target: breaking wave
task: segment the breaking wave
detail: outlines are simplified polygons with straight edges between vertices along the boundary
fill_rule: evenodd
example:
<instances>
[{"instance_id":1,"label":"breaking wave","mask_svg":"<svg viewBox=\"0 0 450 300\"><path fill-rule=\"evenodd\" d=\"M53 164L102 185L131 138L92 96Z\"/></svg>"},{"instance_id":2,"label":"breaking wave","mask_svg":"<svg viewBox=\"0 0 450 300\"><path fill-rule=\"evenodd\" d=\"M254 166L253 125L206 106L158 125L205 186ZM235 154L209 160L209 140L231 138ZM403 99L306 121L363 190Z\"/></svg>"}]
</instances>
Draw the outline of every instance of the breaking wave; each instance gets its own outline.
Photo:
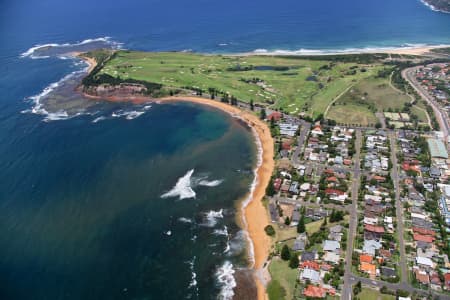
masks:
<instances>
[{"instance_id":1,"label":"breaking wave","mask_svg":"<svg viewBox=\"0 0 450 300\"><path fill-rule=\"evenodd\" d=\"M82 76L86 71L85 69L81 70L75 71L65 76L57 82L52 83L43 89L39 94L27 98L33 103L32 108L27 110L22 111L22 113L26 113L31 112L31 113L45 116L44 121L65 120L76 116L81 115L81 111L70 115L66 110L60 110L51 112L46 109L44 104L42 100L47 97L53 92L57 89L65 85L69 80L73 80L78 78Z\"/></svg>"},{"instance_id":2,"label":"breaking wave","mask_svg":"<svg viewBox=\"0 0 450 300\"><path fill-rule=\"evenodd\" d=\"M266 49L256 49L251 52L252 54L267 55L295 55L299 56L318 55L325 55L348 54L371 53L387 52L388 51L402 49L412 49L424 47L444 47L449 45L441 44L435 45L437 44L411 44L402 44L398 46L382 47L369 47L337 49L307 49L303 48L296 50L292 50L276 49L272 50Z\"/></svg>"},{"instance_id":3,"label":"breaking wave","mask_svg":"<svg viewBox=\"0 0 450 300\"><path fill-rule=\"evenodd\" d=\"M194 174L194 169L191 169L182 177L178 179L178 180L174 187L169 191L160 196L162 197L160 198L179 197L180 200L184 199L193 198L197 197L196 196L196 192L192 189L191 184L191 179L193 172Z\"/></svg>"},{"instance_id":4,"label":"breaking wave","mask_svg":"<svg viewBox=\"0 0 450 300\"><path fill-rule=\"evenodd\" d=\"M234 289L236 286L236 281L234 277L235 270L233 269L233 265L230 261L225 261L223 265L216 271L216 275L218 286L220 287L220 291L217 299L224 300L231 300L234 295Z\"/></svg>"},{"instance_id":5,"label":"breaking wave","mask_svg":"<svg viewBox=\"0 0 450 300\"><path fill-rule=\"evenodd\" d=\"M193 223L192 219L183 217L181 217L177 219L179 220L177 221L184 223Z\"/></svg>"},{"instance_id":6,"label":"breaking wave","mask_svg":"<svg viewBox=\"0 0 450 300\"><path fill-rule=\"evenodd\" d=\"M198 283L196 279L197 277L197 275L195 271L195 266L196 256L194 256L192 260L187 262L189 265L191 273L191 278L190 282L188 286L189 289L193 289L194 293L198 296L198 289L197 285Z\"/></svg>"},{"instance_id":7,"label":"breaking wave","mask_svg":"<svg viewBox=\"0 0 450 300\"><path fill-rule=\"evenodd\" d=\"M79 42L73 43L68 43L60 44L56 43L40 44L34 46L30 48L24 52L19 55L23 58L39 59L43 59L53 57L58 57L62 59L66 59L70 58L69 54L76 52L85 52L90 51L95 49L106 48L117 49L121 48L122 44L118 42L112 40L111 37L99 37L101 38L87 39Z\"/></svg>"},{"instance_id":8,"label":"breaking wave","mask_svg":"<svg viewBox=\"0 0 450 300\"><path fill-rule=\"evenodd\" d=\"M202 186L213 187L220 185L223 181L224 180L214 180L210 181L204 180L200 180L198 183L198 185Z\"/></svg>"},{"instance_id":9,"label":"breaking wave","mask_svg":"<svg viewBox=\"0 0 450 300\"><path fill-rule=\"evenodd\" d=\"M223 209L219 209L221 210L215 211L212 210L206 213L205 214L205 221L202 225L209 227L213 227L218 223L218 219L222 219L224 217L223 214Z\"/></svg>"},{"instance_id":10,"label":"breaking wave","mask_svg":"<svg viewBox=\"0 0 450 300\"><path fill-rule=\"evenodd\" d=\"M196 198L196 193L193 189L194 187L199 186L214 187L220 185L224 180L216 180L208 181L205 177L197 178L193 178L194 169L191 169L182 177L178 179L178 180L174 187L169 191L160 196L163 198L174 197L179 197L180 200L185 199L192 198Z\"/></svg>"},{"instance_id":11,"label":"breaking wave","mask_svg":"<svg viewBox=\"0 0 450 300\"><path fill-rule=\"evenodd\" d=\"M136 119L145 113L145 111L138 111L132 110L134 111L128 111L120 110L116 112L113 112L111 116L115 118L118 118L125 117L125 119L130 120Z\"/></svg>"},{"instance_id":12,"label":"breaking wave","mask_svg":"<svg viewBox=\"0 0 450 300\"><path fill-rule=\"evenodd\" d=\"M213 232L213 234L218 235L228 236L229 232L228 234L228 231L226 224L223 228L224 229L215 229Z\"/></svg>"}]
</instances>

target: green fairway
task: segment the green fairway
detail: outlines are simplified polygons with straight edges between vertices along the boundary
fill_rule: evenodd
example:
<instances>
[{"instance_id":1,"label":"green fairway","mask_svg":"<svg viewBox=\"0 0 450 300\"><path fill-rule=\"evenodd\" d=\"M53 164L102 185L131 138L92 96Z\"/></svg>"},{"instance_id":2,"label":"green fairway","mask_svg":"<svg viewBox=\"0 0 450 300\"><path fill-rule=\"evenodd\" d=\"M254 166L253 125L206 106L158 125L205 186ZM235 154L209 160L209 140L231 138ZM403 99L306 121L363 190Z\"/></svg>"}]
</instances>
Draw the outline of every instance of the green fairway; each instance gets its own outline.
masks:
<instances>
[{"instance_id":1,"label":"green fairway","mask_svg":"<svg viewBox=\"0 0 450 300\"><path fill-rule=\"evenodd\" d=\"M220 95L227 93L244 102L253 101L264 105L282 109L286 112L296 115L303 112L311 116L316 116L324 112L331 101L347 89L350 85L361 81L374 75L383 67L379 64L364 65L351 62L344 62L328 61L324 55L323 60L297 57L205 55L175 52L163 53L124 51L118 51L112 59L105 64L98 74L107 74L116 78L141 80L161 84L167 89L201 89L205 93L214 88Z\"/></svg>"}]
</instances>

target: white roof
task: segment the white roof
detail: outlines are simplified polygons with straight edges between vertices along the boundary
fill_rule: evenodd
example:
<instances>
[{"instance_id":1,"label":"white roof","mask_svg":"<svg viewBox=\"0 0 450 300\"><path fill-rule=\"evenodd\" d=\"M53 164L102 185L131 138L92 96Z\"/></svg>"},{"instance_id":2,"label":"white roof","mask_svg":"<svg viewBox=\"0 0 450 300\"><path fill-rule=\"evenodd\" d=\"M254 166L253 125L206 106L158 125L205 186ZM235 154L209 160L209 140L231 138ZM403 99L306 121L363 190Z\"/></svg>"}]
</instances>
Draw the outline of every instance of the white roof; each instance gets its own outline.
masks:
<instances>
[{"instance_id":1,"label":"white roof","mask_svg":"<svg viewBox=\"0 0 450 300\"><path fill-rule=\"evenodd\" d=\"M336 249L340 249L340 243L336 241L328 240L327 239L324 243L323 250L326 251L335 251Z\"/></svg>"},{"instance_id":2,"label":"white roof","mask_svg":"<svg viewBox=\"0 0 450 300\"><path fill-rule=\"evenodd\" d=\"M432 260L426 257L416 257L416 263L421 265L425 265L431 267L433 266L433 264Z\"/></svg>"},{"instance_id":3,"label":"white roof","mask_svg":"<svg viewBox=\"0 0 450 300\"><path fill-rule=\"evenodd\" d=\"M301 274L301 278L304 279L308 279L312 281L313 282L319 282L320 280L320 273L312 269L304 269L302 273Z\"/></svg>"},{"instance_id":4,"label":"white roof","mask_svg":"<svg viewBox=\"0 0 450 300\"><path fill-rule=\"evenodd\" d=\"M340 259L340 255L337 254L333 252L326 252L324 256L323 255L323 260L327 262L338 263Z\"/></svg>"}]
</instances>

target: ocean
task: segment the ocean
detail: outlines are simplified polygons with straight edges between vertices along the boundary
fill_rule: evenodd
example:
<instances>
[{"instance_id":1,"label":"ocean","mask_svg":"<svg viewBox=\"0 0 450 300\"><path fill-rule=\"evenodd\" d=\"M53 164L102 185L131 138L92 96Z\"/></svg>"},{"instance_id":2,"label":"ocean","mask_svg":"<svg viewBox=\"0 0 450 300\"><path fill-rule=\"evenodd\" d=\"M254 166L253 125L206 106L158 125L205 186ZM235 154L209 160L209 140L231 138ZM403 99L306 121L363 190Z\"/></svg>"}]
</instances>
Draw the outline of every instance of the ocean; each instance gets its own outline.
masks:
<instances>
[{"instance_id":1,"label":"ocean","mask_svg":"<svg viewBox=\"0 0 450 300\"><path fill-rule=\"evenodd\" d=\"M450 44L450 15L433 11L417 0L345 1L256 1L166 0L94 1L0 1L0 299L215 299L248 298L254 291L247 268L250 263L246 234L235 222L242 201L253 182L258 153L251 130L241 122L215 109L184 103L137 105L87 101L72 91L85 73L86 63L68 57L65 53L102 47L154 51L191 51L205 53L237 53L246 52L313 53L422 45Z\"/></svg>"}]
</instances>

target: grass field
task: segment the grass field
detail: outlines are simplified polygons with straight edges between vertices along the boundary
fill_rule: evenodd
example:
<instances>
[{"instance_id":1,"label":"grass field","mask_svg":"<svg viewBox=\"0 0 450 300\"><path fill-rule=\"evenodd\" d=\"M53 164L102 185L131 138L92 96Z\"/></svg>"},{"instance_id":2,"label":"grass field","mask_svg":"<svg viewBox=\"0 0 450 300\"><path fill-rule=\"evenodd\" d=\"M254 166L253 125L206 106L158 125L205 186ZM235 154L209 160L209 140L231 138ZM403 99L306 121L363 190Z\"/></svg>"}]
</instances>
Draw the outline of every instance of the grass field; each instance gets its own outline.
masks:
<instances>
[{"instance_id":1,"label":"grass field","mask_svg":"<svg viewBox=\"0 0 450 300\"><path fill-rule=\"evenodd\" d=\"M379 292L375 290L367 288L363 288L361 292L361 293L358 294L359 299L370 300L395 300L396 298L395 296L391 295L382 294Z\"/></svg>"},{"instance_id":2,"label":"grass field","mask_svg":"<svg viewBox=\"0 0 450 300\"><path fill-rule=\"evenodd\" d=\"M297 114L305 111L307 115L316 116L324 112L329 103L338 95L347 89L350 85L372 76L382 68L380 64L365 65L349 62L337 62L327 61L325 56L323 60L309 59L297 57L245 56L199 55L201 54L171 52L167 53L145 52L119 51L101 70L99 74L104 73L116 77L148 81L161 84L169 88L197 88L207 92L211 87L222 93L227 93L236 97L240 100L246 102L253 100L257 103L283 109L286 113Z\"/></svg>"},{"instance_id":3,"label":"grass field","mask_svg":"<svg viewBox=\"0 0 450 300\"><path fill-rule=\"evenodd\" d=\"M411 100L408 96L394 89L389 83L389 78L378 78L374 76L366 78L358 82L338 99L330 108L326 117L332 119L339 123L348 124L356 124L365 126L376 123L378 121L374 113L390 109L400 109Z\"/></svg>"},{"instance_id":4,"label":"grass field","mask_svg":"<svg viewBox=\"0 0 450 300\"><path fill-rule=\"evenodd\" d=\"M272 277L272 278L276 278L275 283L272 283L273 286L270 290L270 284L268 290L270 300L288 299L292 299L298 273L298 269L292 269L288 266L288 262L284 261L279 258L274 258L271 262L269 267L269 271ZM286 296L284 297L279 297L282 293L280 287L285 290Z\"/></svg>"}]
</instances>

